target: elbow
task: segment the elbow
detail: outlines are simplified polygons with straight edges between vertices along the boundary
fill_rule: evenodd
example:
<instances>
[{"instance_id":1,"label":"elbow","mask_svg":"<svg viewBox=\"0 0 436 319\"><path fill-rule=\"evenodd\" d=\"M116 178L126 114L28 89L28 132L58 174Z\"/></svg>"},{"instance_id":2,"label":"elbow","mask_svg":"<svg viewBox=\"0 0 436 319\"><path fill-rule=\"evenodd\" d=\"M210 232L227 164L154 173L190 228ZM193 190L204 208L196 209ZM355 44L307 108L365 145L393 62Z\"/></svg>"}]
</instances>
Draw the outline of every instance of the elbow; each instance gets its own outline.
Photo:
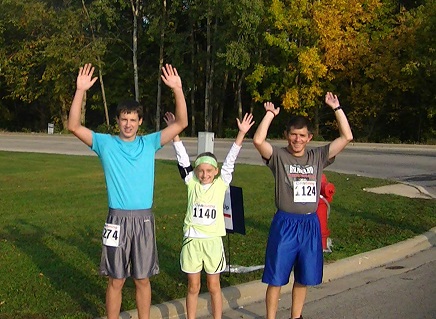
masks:
<instances>
[{"instance_id":1,"label":"elbow","mask_svg":"<svg viewBox=\"0 0 436 319\"><path fill-rule=\"evenodd\" d=\"M252 140L254 145L256 148L262 144L264 140L260 138L255 135L253 138L253 140Z\"/></svg>"},{"instance_id":2,"label":"elbow","mask_svg":"<svg viewBox=\"0 0 436 319\"><path fill-rule=\"evenodd\" d=\"M188 120L187 119L184 121L183 122L182 124L183 130L187 128L188 126Z\"/></svg>"},{"instance_id":3,"label":"elbow","mask_svg":"<svg viewBox=\"0 0 436 319\"><path fill-rule=\"evenodd\" d=\"M353 141L353 136L351 132L350 134L348 134L344 136L346 143L347 144Z\"/></svg>"},{"instance_id":4,"label":"elbow","mask_svg":"<svg viewBox=\"0 0 436 319\"><path fill-rule=\"evenodd\" d=\"M69 132L74 133L76 130L76 126L71 123L68 123L68 124L67 128Z\"/></svg>"},{"instance_id":5,"label":"elbow","mask_svg":"<svg viewBox=\"0 0 436 319\"><path fill-rule=\"evenodd\" d=\"M177 118L177 122L180 129L182 131L188 127L188 120L187 116L181 116L178 120Z\"/></svg>"},{"instance_id":6,"label":"elbow","mask_svg":"<svg viewBox=\"0 0 436 319\"><path fill-rule=\"evenodd\" d=\"M80 125L78 125L69 121L68 124L67 128L68 130L69 131L74 134L78 129L79 129Z\"/></svg>"},{"instance_id":7,"label":"elbow","mask_svg":"<svg viewBox=\"0 0 436 319\"><path fill-rule=\"evenodd\" d=\"M70 121L69 119L67 126L68 131L74 134L76 133L81 126L81 124L74 123L74 121Z\"/></svg>"}]
</instances>

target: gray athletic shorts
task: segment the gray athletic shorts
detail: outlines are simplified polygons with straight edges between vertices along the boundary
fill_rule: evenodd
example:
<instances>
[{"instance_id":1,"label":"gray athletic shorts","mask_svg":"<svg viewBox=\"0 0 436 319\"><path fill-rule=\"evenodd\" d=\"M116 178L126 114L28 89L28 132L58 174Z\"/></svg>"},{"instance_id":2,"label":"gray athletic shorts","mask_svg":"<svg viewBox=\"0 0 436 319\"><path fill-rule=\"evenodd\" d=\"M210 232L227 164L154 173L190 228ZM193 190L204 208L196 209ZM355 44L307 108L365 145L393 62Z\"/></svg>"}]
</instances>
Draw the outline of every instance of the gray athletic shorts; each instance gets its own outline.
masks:
<instances>
[{"instance_id":1,"label":"gray athletic shorts","mask_svg":"<svg viewBox=\"0 0 436 319\"><path fill-rule=\"evenodd\" d=\"M155 227L154 216L151 209L137 210L123 210L109 209L109 212L102 235L102 241L103 245L100 268L100 274L106 276L118 279L130 277L137 279L143 279L159 273L159 266L155 235Z\"/></svg>"}]
</instances>

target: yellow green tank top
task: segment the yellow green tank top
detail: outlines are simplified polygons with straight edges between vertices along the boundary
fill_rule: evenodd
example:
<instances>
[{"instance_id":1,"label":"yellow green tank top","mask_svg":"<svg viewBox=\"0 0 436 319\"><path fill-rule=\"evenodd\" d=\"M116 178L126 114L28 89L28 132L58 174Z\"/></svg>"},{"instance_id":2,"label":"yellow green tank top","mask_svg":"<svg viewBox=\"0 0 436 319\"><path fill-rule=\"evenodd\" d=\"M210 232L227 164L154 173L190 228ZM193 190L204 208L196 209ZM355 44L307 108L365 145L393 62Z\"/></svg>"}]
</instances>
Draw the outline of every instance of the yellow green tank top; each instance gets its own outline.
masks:
<instances>
[{"instance_id":1,"label":"yellow green tank top","mask_svg":"<svg viewBox=\"0 0 436 319\"><path fill-rule=\"evenodd\" d=\"M205 238L222 236L226 235L223 207L225 194L226 190L229 186L222 180L221 176L217 177L209 188L205 189L201 184L195 175L187 182L188 192L188 203L184 223L183 231L186 237L190 237Z\"/></svg>"}]
</instances>

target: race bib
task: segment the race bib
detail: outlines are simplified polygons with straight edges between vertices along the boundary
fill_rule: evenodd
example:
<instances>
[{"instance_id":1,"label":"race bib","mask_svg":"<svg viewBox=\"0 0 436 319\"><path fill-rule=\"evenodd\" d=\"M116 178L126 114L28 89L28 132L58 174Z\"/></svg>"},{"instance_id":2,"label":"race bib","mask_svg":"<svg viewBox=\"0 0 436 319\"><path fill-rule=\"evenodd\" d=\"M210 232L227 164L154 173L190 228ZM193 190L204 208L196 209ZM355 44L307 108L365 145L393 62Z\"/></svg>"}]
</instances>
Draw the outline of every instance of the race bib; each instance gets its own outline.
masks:
<instances>
[{"instance_id":1,"label":"race bib","mask_svg":"<svg viewBox=\"0 0 436 319\"><path fill-rule=\"evenodd\" d=\"M317 198L316 197L317 192L316 191L316 181L312 181L303 180L299 181L294 181L293 183L294 197L294 202L303 203L309 203L316 202Z\"/></svg>"},{"instance_id":2,"label":"race bib","mask_svg":"<svg viewBox=\"0 0 436 319\"><path fill-rule=\"evenodd\" d=\"M103 230L102 237L103 245L108 246L114 247L118 247L119 246L120 226L120 225L105 223L104 229Z\"/></svg>"},{"instance_id":3,"label":"race bib","mask_svg":"<svg viewBox=\"0 0 436 319\"><path fill-rule=\"evenodd\" d=\"M214 223L216 219L217 215L217 210L215 205L209 204L202 204L196 203L193 205L192 214L192 220L193 224L200 225L210 225Z\"/></svg>"}]
</instances>

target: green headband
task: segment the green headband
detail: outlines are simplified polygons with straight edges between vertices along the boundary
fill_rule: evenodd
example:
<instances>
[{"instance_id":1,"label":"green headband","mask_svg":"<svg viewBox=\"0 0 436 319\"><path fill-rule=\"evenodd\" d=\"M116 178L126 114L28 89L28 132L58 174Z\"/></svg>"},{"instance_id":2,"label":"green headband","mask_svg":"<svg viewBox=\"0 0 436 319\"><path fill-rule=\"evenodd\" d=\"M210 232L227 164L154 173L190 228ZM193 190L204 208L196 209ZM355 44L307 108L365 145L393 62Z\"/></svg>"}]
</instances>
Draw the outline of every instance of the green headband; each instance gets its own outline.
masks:
<instances>
[{"instance_id":1,"label":"green headband","mask_svg":"<svg viewBox=\"0 0 436 319\"><path fill-rule=\"evenodd\" d=\"M200 165L201 164L205 164L203 163L209 164L216 168L218 167L217 162L213 157L209 156L202 156L198 158L197 158L194 165L196 167Z\"/></svg>"}]
</instances>

